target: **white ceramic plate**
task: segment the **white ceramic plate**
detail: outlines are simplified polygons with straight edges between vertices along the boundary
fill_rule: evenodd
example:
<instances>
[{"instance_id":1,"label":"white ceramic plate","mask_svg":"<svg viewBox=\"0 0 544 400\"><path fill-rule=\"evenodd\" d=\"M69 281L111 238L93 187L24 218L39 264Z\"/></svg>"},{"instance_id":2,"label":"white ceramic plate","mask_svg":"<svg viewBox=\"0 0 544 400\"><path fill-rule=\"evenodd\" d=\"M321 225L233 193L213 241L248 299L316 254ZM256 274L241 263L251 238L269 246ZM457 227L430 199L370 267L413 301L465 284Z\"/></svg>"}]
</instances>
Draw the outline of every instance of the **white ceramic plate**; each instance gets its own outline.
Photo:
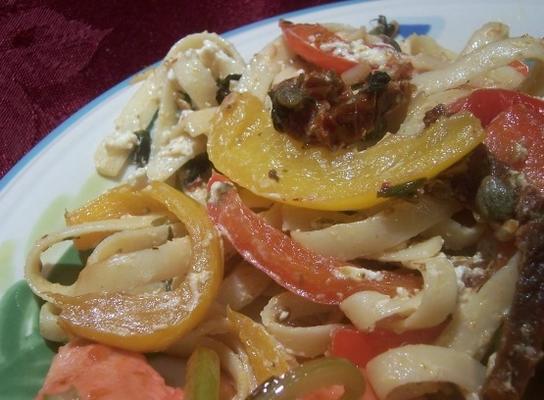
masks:
<instances>
[{"instance_id":1,"label":"white ceramic plate","mask_svg":"<svg viewBox=\"0 0 544 400\"><path fill-rule=\"evenodd\" d=\"M12 284L23 277L23 268L26 254L33 241L45 233L62 227L64 210L74 208L116 183L97 176L93 164L93 153L101 138L113 129L113 121L136 88L127 79L106 92L73 115L44 139L21 160L0 182L0 295ZM366 25L380 13L398 21L404 26L401 32L426 31L444 45L454 50L460 50L471 33L483 23L492 20L502 21L510 25L512 35L529 34L539 36L543 35L542 20L544 13L544 3L540 0L516 1L494 0L477 0L445 2L438 0L420 0L406 1L347 1L298 11L281 16L297 22L336 22L357 25ZM248 58L279 33L277 25L278 16L234 30L223 35L235 45L244 57Z\"/></svg>"}]
</instances>

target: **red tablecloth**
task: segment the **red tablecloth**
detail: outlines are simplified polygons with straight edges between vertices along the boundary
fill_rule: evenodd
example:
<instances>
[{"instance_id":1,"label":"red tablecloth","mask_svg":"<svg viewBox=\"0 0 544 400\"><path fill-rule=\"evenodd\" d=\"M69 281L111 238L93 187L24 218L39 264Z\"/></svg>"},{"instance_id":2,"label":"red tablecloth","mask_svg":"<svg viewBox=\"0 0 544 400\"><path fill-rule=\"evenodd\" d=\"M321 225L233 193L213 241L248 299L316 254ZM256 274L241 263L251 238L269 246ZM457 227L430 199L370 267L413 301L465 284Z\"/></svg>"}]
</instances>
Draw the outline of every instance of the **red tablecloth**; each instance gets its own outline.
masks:
<instances>
[{"instance_id":1,"label":"red tablecloth","mask_svg":"<svg viewBox=\"0 0 544 400\"><path fill-rule=\"evenodd\" d=\"M332 0L300 0L296 1L238 0L221 1L213 0L103 0L84 1L64 0L1 0L0 5L0 177L6 174L13 165L42 138L69 116L98 95L120 81L163 57L174 42L186 34L205 30L223 32L254 21L300 8L326 3Z\"/></svg>"}]
</instances>

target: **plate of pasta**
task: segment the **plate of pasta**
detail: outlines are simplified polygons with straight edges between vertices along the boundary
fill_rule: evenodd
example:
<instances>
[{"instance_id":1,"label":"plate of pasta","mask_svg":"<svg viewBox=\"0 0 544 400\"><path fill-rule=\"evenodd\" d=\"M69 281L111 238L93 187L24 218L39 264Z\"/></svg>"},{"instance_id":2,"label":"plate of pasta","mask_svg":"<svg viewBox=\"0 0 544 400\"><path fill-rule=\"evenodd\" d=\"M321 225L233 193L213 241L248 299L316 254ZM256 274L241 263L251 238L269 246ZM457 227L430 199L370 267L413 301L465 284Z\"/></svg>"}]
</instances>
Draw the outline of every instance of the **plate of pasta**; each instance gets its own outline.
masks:
<instances>
[{"instance_id":1,"label":"plate of pasta","mask_svg":"<svg viewBox=\"0 0 544 400\"><path fill-rule=\"evenodd\" d=\"M202 31L179 39L160 62L104 94L55 130L0 182L3 227L0 240L0 398L19 399L308 400L539 399L544 335L544 46L541 21L544 5L537 1L458 1L449 5L423 0L410 2L346 2L308 9L263 21L220 35Z\"/></svg>"}]
</instances>

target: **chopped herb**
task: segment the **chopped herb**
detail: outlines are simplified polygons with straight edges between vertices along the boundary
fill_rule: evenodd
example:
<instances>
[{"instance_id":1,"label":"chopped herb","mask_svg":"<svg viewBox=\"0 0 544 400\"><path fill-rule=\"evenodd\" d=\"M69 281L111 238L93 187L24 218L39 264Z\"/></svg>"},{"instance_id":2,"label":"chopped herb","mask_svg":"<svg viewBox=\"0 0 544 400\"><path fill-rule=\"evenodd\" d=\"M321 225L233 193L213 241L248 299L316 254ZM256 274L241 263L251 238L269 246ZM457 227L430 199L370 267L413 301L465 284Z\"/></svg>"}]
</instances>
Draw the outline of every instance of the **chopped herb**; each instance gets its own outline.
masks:
<instances>
[{"instance_id":1,"label":"chopped herb","mask_svg":"<svg viewBox=\"0 0 544 400\"><path fill-rule=\"evenodd\" d=\"M391 185L387 182L383 183L381 189L377 192L377 196L381 198L390 198L388 197L403 198L410 197L416 194L418 189L419 189L425 184L426 180L425 178L422 178L415 180L396 185Z\"/></svg>"},{"instance_id":2,"label":"chopped herb","mask_svg":"<svg viewBox=\"0 0 544 400\"><path fill-rule=\"evenodd\" d=\"M393 21L389 23L386 17L380 14L376 20L377 24L369 33L373 35L384 35L390 38L394 38L398 33L399 29L399 25L397 21L393 20Z\"/></svg>"},{"instance_id":3,"label":"chopped herb","mask_svg":"<svg viewBox=\"0 0 544 400\"><path fill-rule=\"evenodd\" d=\"M276 170L274 169L272 169L268 171L268 177L271 179L276 180L274 181L279 182L279 177Z\"/></svg>"},{"instance_id":4,"label":"chopped herb","mask_svg":"<svg viewBox=\"0 0 544 400\"><path fill-rule=\"evenodd\" d=\"M183 187L187 187L200 180L207 181L211 175L212 165L208 157L207 153L202 153L190 160L184 165L182 170L179 175L180 182Z\"/></svg>"},{"instance_id":5,"label":"chopped herb","mask_svg":"<svg viewBox=\"0 0 544 400\"><path fill-rule=\"evenodd\" d=\"M367 83L366 92L377 92L382 90L386 88L388 83L391 81L391 77L386 72L382 71L375 71L369 75Z\"/></svg>"},{"instance_id":6,"label":"chopped herb","mask_svg":"<svg viewBox=\"0 0 544 400\"><path fill-rule=\"evenodd\" d=\"M169 279L164 281L164 290L168 292L173 290L172 283L173 285L173 278L171 278Z\"/></svg>"},{"instance_id":7,"label":"chopped herb","mask_svg":"<svg viewBox=\"0 0 544 400\"><path fill-rule=\"evenodd\" d=\"M143 167L148 164L150 154L151 146L151 139L149 131L140 131L135 133L138 137L138 141L136 149L134 153L134 161L138 167Z\"/></svg>"},{"instance_id":8,"label":"chopped herb","mask_svg":"<svg viewBox=\"0 0 544 400\"><path fill-rule=\"evenodd\" d=\"M217 85L218 89L216 95L216 100L218 104L221 104L225 97L227 97L230 93L230 84L232 80L237 81L241 79L241 74L230 74L222 79L217 80Z\"/></svg>"},{"instance_id":9,"label":"chopped herb","mask_svg":"<svg viewBox=\"0 0 544 400\"><path fill-rule=\"evenodd\" d=\"M169 241L173 239L174 238L174 234L173 230L171 226L168 226L168 233L167 240Z\"/></svg>"},{"instance_id":10,"label":"chopped herb","mask_svg":"<svg viewBox=\"0 0 544 400\"><path fill-rule=\"evenodd\" d=\"M139 167L143 167L148 164L151 148L151 137L150 133L153 126L156 120L158 115L158 111L156 111L153 117L148 125L145 130L134 132L138 138L138 142L133 154L133 160L135 164Z\"/></svg>"},{"instance_id":11,"label":"chopped herb","mask_svg":"<svg viewBox=\"0 0 544 400\"><path fill-rule=\"evenodd\" d=\"M396 51L401 52L403 51L397 41L390 37L385 35L380 35L381 39L385 42L384 43L388 44L393 47Z\"/></svg>"}]
</instances>

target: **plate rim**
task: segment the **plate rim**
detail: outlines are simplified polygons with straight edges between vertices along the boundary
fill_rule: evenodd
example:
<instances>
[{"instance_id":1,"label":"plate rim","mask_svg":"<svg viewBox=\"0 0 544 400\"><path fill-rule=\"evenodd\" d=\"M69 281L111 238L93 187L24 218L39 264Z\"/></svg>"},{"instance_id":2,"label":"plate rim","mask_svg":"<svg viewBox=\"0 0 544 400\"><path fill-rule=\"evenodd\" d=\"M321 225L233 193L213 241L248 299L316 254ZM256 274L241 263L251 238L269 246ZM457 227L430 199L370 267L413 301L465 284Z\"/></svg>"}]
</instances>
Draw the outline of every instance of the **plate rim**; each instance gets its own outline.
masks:
<instances>
[{"instance_id":1,"label":"plate rim","mask_svg":"<svg viewBox=\"0 0 544 400\"><path fill-rule=\"evenodd\" d=\"M56 139L85 116L102 103L129 86L134 79L144 71L157 65L163 60L161 59L145 67L109 88L79 108L37 142L37 143L14 164L0 180L0 198L8 192L10 186L16 182L16 178L27 168L36 157ZM223 38L228 39L231 37L267 24L281 18L294 17L316 11L321 11L332 8L362 3L376 2L380 0L338 0L330 3L307 7L289 12L279 14L246 24L219 34Z\"/></svg>"}]
</instances>

